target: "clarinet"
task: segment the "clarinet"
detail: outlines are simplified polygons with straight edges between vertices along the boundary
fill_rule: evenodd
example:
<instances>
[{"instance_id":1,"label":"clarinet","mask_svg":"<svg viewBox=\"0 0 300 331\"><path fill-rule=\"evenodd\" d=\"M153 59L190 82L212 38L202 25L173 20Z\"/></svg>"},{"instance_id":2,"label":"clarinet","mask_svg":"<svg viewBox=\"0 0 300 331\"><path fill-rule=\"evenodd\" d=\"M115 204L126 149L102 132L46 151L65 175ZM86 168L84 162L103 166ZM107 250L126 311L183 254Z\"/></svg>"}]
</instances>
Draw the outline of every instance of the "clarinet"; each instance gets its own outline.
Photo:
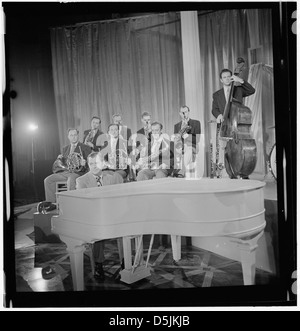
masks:
<instances>
[{"instance_id":1,"label":"clarinet","mask_svg":"<svg viewBox=\"0 0 300 331\"><path fill-rule=\"evenodd\" d=\"M217 178L221 178L222 176L222 171L224 168L224 164L220 162L219 158L220 154L220 147L219 136L221 127L221 123L219 123L217 124L216 137L216 167L215 165L216 172L216 176Z\"/></svg>"}]
</instances>

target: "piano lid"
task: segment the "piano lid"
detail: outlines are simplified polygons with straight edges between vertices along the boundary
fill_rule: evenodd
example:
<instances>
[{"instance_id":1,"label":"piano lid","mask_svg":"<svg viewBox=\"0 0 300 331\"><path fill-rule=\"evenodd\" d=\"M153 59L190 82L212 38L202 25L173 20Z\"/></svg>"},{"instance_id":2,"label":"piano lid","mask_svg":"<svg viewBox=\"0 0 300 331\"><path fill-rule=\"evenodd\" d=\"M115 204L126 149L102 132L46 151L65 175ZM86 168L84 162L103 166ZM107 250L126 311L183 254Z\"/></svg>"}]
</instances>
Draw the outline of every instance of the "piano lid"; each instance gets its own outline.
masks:
<instances>
[{"instance_id":1,"label":"piano lid","mask_svg":"<svg viewBox=\"0 0 300 331\"><path fill-rule=\"evenodd\" d=\"M164 179L143 181L118 184L103 186L99 187L82 189L57 193L58 196L74 197L86 199L95 199L138 195L155 194L159 193L162 194L185 194L183 193L194 194L220 193L256 190L265 186L264 182L253 180L225 179L213 179L209 178L193 179L166 178Z\"/></svg>"}]
</instances>

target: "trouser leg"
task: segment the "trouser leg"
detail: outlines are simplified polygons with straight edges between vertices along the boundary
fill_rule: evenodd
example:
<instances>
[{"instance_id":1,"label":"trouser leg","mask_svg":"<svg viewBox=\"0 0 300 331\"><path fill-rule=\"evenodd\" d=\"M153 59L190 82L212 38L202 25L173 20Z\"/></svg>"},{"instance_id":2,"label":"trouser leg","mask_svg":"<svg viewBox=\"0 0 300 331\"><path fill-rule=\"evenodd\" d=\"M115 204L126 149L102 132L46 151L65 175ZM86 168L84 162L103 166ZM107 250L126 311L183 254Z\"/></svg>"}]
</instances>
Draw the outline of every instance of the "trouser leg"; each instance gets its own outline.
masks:
<instances>
[{"instance_id":1,"label":"trouser leg","mask_svg":"<svg viewBox=\"0 0 300 331\"><path fill-rule=\"evenodd\" d=\"M53 174L45 178L44 181L45 197L46 201L52 202L55 203L56 201L56 194L55 196L56 190L56 182L61 181L65 181L67 180L67 176L63 173L59 173L57 174Z\"/></svg>"},{"instance_id":2,"label":"trouser leg","mask_svg":"<svg viewBox=\"0 0 300 331\"><path fill-rule=\"evenodd\" d=\"M67 181L67 189L70 190L75 190L76 188L76 178L80 177L80 175L76 173L66 173Z\"/></svg>"},{"instance_id":3,"label":"trouser leg","mask_svg":"<svg viewBox=\"0 0 300 331\"><path fill-rule=\"evenodd\" d=\"M98 241L94 243L93 248L93 254L95 262L96 263L103 263L105 259L104 252L104 242L102 241Z\"/></svg>"}]
</instances>

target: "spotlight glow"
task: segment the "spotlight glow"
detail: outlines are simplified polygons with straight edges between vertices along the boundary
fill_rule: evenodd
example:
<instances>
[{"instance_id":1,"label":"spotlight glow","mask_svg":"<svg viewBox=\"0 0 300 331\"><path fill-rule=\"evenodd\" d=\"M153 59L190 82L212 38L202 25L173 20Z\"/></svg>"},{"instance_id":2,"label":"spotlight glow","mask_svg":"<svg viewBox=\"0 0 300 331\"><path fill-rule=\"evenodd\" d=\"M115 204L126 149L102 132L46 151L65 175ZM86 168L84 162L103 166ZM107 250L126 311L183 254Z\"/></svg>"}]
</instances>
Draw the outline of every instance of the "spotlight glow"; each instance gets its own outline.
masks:
<instances>
[{"instance_id":1,"label":"spotlight glow","mask_svg":"<svg viewBox=\"0 0 300 331\"><path fill-rule=\"evenodd\" d=\"M28 127L30 131L34 131L38 129L38 126L36 124L32 123L30 123Z\"/></svg>"}]
</instances>

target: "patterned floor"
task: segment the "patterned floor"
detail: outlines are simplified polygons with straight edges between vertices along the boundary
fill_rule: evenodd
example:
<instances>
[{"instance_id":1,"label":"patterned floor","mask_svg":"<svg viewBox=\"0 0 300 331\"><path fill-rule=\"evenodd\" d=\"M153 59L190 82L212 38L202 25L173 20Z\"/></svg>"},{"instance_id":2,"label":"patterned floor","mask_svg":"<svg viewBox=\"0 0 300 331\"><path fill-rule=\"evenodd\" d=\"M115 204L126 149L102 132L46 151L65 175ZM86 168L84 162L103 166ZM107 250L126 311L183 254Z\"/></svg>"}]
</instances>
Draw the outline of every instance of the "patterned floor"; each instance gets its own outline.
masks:
<instances>
[{"instance_id":1,"label":"patterned floor","mask_svg":"<svg viewBox=\"0 0 300 331\"><path fill-rule=\"evenodd\" d=\"M188 288L225 286L243 286L242 268L240 263L192 246L186 246L183 238L182 258L178 263L173 262L171 247L161 248L159 241L159 236L155 236L154 243L149 261L151 269L151 276L132 284L127 284L121 281L119 276L120 266L116 240L105 241L105 261L104 265L105 275L105 280L100 282L94 279L88 254L84 254L84 279L86 291L120 290L145 289ZM70 270L70 260L64 243L56 242L35 244L32 220L28 217L31 211L27 210L15 220L16 224L15 260L16 266L16 291L27 292L73 291L72 278ZM274 276L257 268L256 273L256 284L267 284L271 282ZM144 259L146 260L150 236L144 236ZM45 274L49 266L52 272Z\"/></svg>"}]
</instances>

